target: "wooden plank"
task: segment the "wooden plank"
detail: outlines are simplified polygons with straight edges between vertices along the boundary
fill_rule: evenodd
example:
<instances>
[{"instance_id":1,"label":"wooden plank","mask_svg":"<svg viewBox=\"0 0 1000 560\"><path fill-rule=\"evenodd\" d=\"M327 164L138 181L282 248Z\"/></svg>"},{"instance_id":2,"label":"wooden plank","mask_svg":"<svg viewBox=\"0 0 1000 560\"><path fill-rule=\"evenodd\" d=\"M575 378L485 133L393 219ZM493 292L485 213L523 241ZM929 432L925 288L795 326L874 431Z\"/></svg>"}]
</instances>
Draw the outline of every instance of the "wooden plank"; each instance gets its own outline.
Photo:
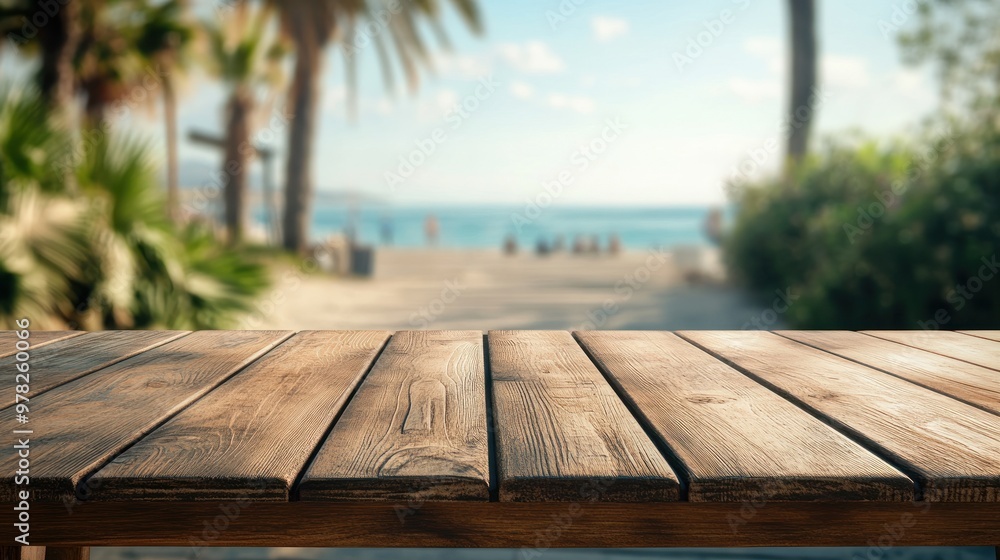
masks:
<instances>
[{"instance_id":1,"label":"wooden plank","mask_svg":"<svg viewBox=\"0 0 1000 560\"><path fill-rule=\"evenodd\" d=\"M679 499L679 480L657 448L608 383L567 331L489 331L489 343L500 501L666 501Z\"/></svg>"},{"instance_id":2,"label":"wooden plank","mask_svg":"<svg viewBox=\"0 0 1000 560\"><path fill-rule=\"evenodd\" d=\"M28 340L32 349L36 349L51 343L84 334L83 331L29 331L29 336ZM2 358L16 354L18 351L15 345L20 338L17 335L18 331L9 331L0 331L0 358Z\"/></svg>"},{"instance_id":3,"label":"wooden plank","mask_svg":"<svg viewBox=\"0 0 1000 560\"><path fill-rule=\"evenodd\" d=\"M898 378L768 332L752 331L711 332L707 331L686 331L679 334L729 362L863 442L901 467L921 485L924 499L931 501L999 501L1000 494L1000 417Z\"/></svg>"},{"instance_id":4,"label":"wooden plank","mask_svg":"<svg viewBox=\"0 0 1000 560\"><path fill-rule=\"evenodd\" d=\"M1000 414L1000 374L993 370L916 348L850 331L777 331L777 334L861 363L955 398L983 409Z\"/></svg>"},{"instance_id":5,"label":"wooden plank","mask_svg":"<svg viewBox=\"0 0 1000 560\"><path fill-rule=\"evenodd\" d=\"M298 333L115 458L90 479L92 500L200 500L219 499L288 500L292 485L342 407L388 339L388 331L313 331Z\"/></svg>"},{"instance_id":6,"label":"wooden plank","mask_svg":"<svg viewBox=\"0 0 1000 560\"><path fill-rule=\"evenodd\" d=\"M185 335L187 331L103 331L88 333L51 343L31 353L29 360L30 396L35 397L46 391ZM14 384L21 382L11 375L0 381L0 391L13 397ZM0 359L0 370L10 372L14 371L15 356Z\"/></svg>"},{"instance_id":7,"label":"wooden plank","mask_svg":"<svg viewBox=\"0 0 1000 560\"><path fill-rule=\"evenodd\" d=\"M982 338L968 336L960 333L949 331L938 331L913 330L909 331L860 331L864 334L910 346L996 370L1000 370L1000 343Z\"/></svg>"},{"instance_id":8,"label":"wooden plank","mask_svg":"<svg viewBox=\"0 0 1000 560\"><path fill-rule=\"evenodd\" d=\"M1000 536L1000 503L856 502L785 502L762 499L747 503L663 502L654 503L466 502L425 502L404 518L394 502L343 503L301 502L82 502L70 512L61 504L33 503L32 543L65 546L180 546L196 554L205 546L322 547L524 547L516 556L529 559L541 557L550 548L797 546L953 546L993 545ZM0 524L0 537L13 538L13 524Z\"/></svg>"},{"instance_id":9,"label":"wooden plank","mask_svg":"<svg viewBox=\"0 0 1000 560\"><path fill-rule=\"evenodd\" d=\"M689 475L688 489L689 501L751 501L766 496L771 500L913 500L914 483L895 468L783 398L672 333L640 331L626 332L593 331L575 333L578 339L632 409L650 427L683 463Z\"/></svg>"},{"instance_id":10,"label":"wooden plank","mask_svg":"<svg viewBox=\"0 0 1000 560\"><path fill-rule=\"evenodd\" d=\"M394 335L336 424L304 476L299 489L300 500L487 500L489 496L489 462L483 346L481 331L406 331Z\"/></svg>"},{"instance_id":11,"label":"wooden plank","mask_svg":"<svg viewBox=\"0 0 1000 560\"><path fill-rule=\"evenodd\" d=\"M957 331L963 334L1000 342L1000 330L967 330L965 331Z\"/></svg>"},{"instance_id":12,"label":"wooden plank","mask_svg":"<svg viewBox=\"0 0 1000 560\"><path fill-rule=\"evenodd\" d=\"M97 469L126 447L286 338L291 333L279 331L201 331L173 341L52 390L31 400L28 429L36 429L37 433L29 436L31 448L31 487L35 501L73 499L80 479ZM0 457L0 469L13 473L17 470L18 454L8 453ZM16 488L11 477L0 480L0 500L11 500ZM9 426L16 426L13 407L0 411L0 422Z\"/></svg>"}]
</instances>

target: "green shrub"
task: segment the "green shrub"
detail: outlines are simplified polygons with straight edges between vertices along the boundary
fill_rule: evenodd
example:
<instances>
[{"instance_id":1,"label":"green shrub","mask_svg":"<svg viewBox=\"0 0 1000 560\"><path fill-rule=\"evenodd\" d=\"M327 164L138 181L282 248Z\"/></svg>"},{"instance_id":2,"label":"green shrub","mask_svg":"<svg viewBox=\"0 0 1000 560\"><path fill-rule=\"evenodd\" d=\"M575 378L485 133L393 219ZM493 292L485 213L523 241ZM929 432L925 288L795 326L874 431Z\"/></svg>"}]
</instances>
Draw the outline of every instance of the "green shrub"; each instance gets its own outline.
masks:
<instances>
[{"instance_id":1,"label":"green shrub","mask_svg":"<svg viewBox=\"0 0 1000 560\"><path fill-rule=\"evenodd\" d=\"M76 139L67 128L54 124L36 93L13 94L8 90L0 95L0 246L0 328L11 328L14 320L28 316L35 328L82 328L87 330L129 328L207 329L231 326L239 314L250 310L254 298L266 289L270 277L266 267L240 250L225 248L208 231L193 226L181 229L170 224L151 146L137 137L120 136L102 129Z\"/></svg>"},{"instance_id":2,"label":"green shrub","mask_svg":"<svg viewBox=\"0 0 1000 560\"><path fill-rule=\"evenodd\" d=\"M994 271L1000 237L1000 137L995 130L966 129L957 134L937 135L916 148L899 145L882 147L870 142L858 146L830 145L804 165L789 180L773 180L746 188L739 197L735 224L725 243L726 257L732 271L754 289L765 292L788 288L796 298L784 317L796 328L972 328L997 327L1000 322L1000 272Z\"/></svg>"}]
</instances>

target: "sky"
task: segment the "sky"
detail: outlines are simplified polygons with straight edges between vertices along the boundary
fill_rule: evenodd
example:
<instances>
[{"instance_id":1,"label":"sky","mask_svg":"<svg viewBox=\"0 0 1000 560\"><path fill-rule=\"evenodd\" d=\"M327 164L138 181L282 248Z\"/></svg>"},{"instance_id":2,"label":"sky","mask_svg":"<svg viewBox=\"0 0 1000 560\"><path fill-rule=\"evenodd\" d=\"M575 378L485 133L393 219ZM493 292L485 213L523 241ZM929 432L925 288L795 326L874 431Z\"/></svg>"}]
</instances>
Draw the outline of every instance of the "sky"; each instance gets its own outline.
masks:
<instances>
[{"instance_id":1,"label":"sky","mask_svg":"<svg viewBox=\"0 0 1000 560\"><path fill-rule=\"evenodd\" d=\"M333 47L327 54L313 174L317 190L358 192L394 205L495 204L624 205L689 205L723 203L727 178L774 173L781 158L780 122L787 118L788 14L784 0L711 0L696 2L649 0L480 0L486 32L481 36L472 35L449 6L444 23L452 48L434 50L433 73L425 73L417 91L387 91L372 44L356 43L359 63L358 113L348 116L343 53ZM858 130L876 137L903 136L937 106L936 87L929 70L903 66L892 27L912 25L903 1L819 0L819 101L813 139ZM226 89L205 75L192 75L183 86L180 116L182 165L196 171L181 174L189 184L220 164L221 154L190 143L185 137L191 129L220 134ZM282 151L288 128L273 117L281 102L258 117L256 140ZM162 127L154 110L129 116L126 124L162 138ZM200 9L205 17L219 17L205 4Z\"/></svg>"}]
</instances>

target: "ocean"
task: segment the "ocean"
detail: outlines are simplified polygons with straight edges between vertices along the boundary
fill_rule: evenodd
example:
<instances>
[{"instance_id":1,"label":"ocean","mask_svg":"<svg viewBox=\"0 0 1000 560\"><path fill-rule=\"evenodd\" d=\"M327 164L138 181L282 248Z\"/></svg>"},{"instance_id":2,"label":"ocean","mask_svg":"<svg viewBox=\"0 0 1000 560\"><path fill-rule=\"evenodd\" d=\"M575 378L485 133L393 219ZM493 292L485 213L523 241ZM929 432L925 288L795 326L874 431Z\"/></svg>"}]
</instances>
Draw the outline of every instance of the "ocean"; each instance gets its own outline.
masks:
<instances>
[{"instance_id":1,"label":"ocean","mask_svg":"<svg viewBox=\"0 0 1000 560\"><path fill-rule=\"evenodd\" d=\"M364 244L381 245L384 225L392 232L392 245L400 247L421 247L427 244L424 232L425 219L432 214L439 224L438 246L448 248L500 248L507 235L513 235L522 248L533 248L541 238L552 244L556 236L562 236L566 245L571 245L575 236L598 236L601 247L606 247L610 235L616 235L624 247L631 249L710 243L702 229L709 206L667 207L551 207L526 215L524 207L478 206L406 207L401 208L361 207L352 211L345 207L326 204L315 207L311 234L315 241L330 235L347 231L352 225L357 239Z\"/></svg>"}]
</instances>

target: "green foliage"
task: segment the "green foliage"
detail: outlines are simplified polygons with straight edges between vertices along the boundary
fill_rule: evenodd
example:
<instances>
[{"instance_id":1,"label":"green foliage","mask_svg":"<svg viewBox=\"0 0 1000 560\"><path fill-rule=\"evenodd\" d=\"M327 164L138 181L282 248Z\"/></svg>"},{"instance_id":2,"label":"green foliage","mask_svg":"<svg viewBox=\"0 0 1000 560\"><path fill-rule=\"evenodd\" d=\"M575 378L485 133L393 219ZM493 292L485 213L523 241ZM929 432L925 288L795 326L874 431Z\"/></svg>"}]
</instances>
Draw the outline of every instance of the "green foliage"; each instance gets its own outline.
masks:
<instances>
[{"instance_id":1,"label":"green foliage","mask_svg":"<svg viewBox=\"0 0 1000 560\"><path fill-rule=\"evenodd\" d=\"M17 318L28 316L37 326L87 328L219 328L231 325L236 315L250 309L253 298L269 284L267 267L241 253L223 248L208 231L192 227L177 232L167 219L151 144L127 135L116 139L106 128L92 130L77 141L43 112L37 94L14 95L9 91L0 98L0 211L0 323L8 326ZM37 130L25 130L22 116L10 114L21 111L39 118L31 123Z\"/></svg>"},{"instance_id":2,"label":"green foliage","mask_svg":"<svg viewBox=\"0 0 1000 560\"><path fill-rule=\"evenodd\" d=\"M785 318L796 328L917 328L937 319L945 329L995 327L1000 313L1000 275L986 264L996 261L1000 236L1000 133L991 129L963 129L955 134L939 134L914 147L898 145L883 147L868 142L857 147L832 145L804 165L790 181L771 181L748 188L742 195L734 228L725 244L731 268L750 286L765 292L788 288L796 297Z\"/></svg>"}]
</instances>

